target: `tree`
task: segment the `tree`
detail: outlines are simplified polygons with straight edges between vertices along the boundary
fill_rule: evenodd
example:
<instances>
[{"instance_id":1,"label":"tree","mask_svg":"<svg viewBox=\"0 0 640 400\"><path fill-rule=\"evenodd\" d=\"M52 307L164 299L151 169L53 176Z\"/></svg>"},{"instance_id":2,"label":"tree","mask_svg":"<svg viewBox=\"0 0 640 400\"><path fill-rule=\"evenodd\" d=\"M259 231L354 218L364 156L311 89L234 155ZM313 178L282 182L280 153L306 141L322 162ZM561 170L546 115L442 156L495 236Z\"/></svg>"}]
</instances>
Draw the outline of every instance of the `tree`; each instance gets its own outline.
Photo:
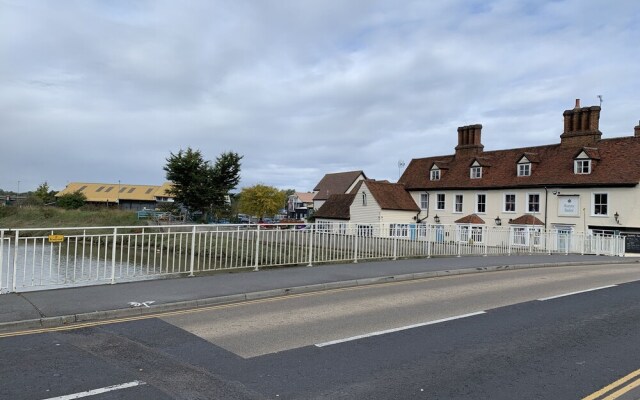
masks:
<instances>
[{"instance_id":1,"label":"tree","mask_svg":"<svg viewBox=\"0 0 640 400\"><path fill-rule=\"evenodd\" d=\"M262 218L266 216L270 216L276 214L283 206L286 196L285 192L273 187L260 184L247 188L243 188L240 194L239 209L244 213Z\"/></svg>"},{"instance_id":2,"label":"tree","mask_svg":"<svg viewBox=\"0 0 640 400\"><path fill-rule=\"evenodd\" d=\"M174 196L176 201L182 204L191 212L201 212L204 218L212 211L224 208L228 192L236 187L240 179L239 175L242 156L232 152L223 153L216 159L216 163L212 166L210 161L205 161L199 150L194 150L189 147L185 150L181 150L176 154L171 153L164 168L166 172L166 178L173 183L170 193Z\"/></svg>"},{"instance_id":3,"label":"tree","mask_svg":"<svg viewBox=\"0 0 640 400\"><path fill-rule=\"evenodd\" d=\"M47 204L55 202L55 192L50 190L49 184L45 181L36 189L33 195L40 200L43 204Z\"/></svg>"},{"instance_id":4,"label":"tree","mask_svg":"<svg viewBox=\"0 0 640 400\"><path fill-rule=\"evenodd\" d=\"M79 191L71 193L67 193L61 196L57 200L57 206L67 209L75 209L79 208L84 205L86 200L86 196Z\"/></svg>"}]
</instances>

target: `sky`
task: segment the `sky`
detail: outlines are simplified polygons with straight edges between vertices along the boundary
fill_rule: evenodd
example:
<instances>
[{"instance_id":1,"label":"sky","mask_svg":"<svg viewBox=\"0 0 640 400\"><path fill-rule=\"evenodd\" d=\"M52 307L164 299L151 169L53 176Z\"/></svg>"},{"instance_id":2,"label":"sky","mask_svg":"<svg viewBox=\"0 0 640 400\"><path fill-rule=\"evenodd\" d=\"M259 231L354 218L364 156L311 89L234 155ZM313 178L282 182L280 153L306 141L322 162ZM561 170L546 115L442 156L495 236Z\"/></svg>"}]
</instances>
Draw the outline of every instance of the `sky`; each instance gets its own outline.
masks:
<instances>
[{"instance_id":1,"label":"sky","mask_svg":"<svg viewBox=\"0 0 640 400\"><path fill-rule=\"evenodd\" d=\"M334 0L147 0L60 0L54 1L0 0L0 189L29 191L46 181L52 189L62 190L68 182L162 184L165 180L164 166L169 155L187 147L200 150L205 159L214 161L222 152L233 151L243 155L240 188L259 184L310 192L325 173L363 170L369 178L396 181L404 165L414 158L453 154L459 126L482 123L482 144L489 150L558 143L563 127L562 113L581 99L582 106L602 105L600 128L604 137L630 136L640 119L640 2L617 0L516 1L512 0Z\"/></svg>"}]
</instances>

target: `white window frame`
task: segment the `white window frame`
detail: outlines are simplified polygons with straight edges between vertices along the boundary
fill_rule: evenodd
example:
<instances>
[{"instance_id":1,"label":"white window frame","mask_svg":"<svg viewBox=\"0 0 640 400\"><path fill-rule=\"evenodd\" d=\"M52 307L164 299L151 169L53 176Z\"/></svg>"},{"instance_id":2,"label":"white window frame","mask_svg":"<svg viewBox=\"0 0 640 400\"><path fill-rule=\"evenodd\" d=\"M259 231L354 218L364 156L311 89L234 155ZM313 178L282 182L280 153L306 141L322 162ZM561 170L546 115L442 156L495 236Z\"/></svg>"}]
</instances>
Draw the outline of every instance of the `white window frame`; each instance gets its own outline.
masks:
<instances>
[{"instance_id":1,"label":"white window frame","mask_svg":"<svg viewBox=\"0 0 640 400\"><path fill-rule=\"evenodd\" d=\"M367 193L363 191L362 194L362 206L367 206Z\"/></svg>"},{"instance_id":2,"label":"white window frame","mask_svg":"<svg viewBox=\"0 0 640 400\"><path fill-rule=\"evenodd\" d=\"M526 209L525 209L527 214L537 214L541 212L541 193L537 192L530 192L526 194ZM537 195L538 199L538 210L536 211L531 211L531 205L533 204L530 200L530 196L532 196L533 195Z\"/></svg>"},{"instance_id":3,"label":"white window frame","mask_svg":"<svg viewBox=\"0 0 640 400\"><path fill-rule=\"evenodd\" d=\"M517 211L517 197L516 193L504 193L503 198L503 210L501 210L505 213L516 213ZM507 210L507 196L513 196L513 200L514 210L512 211Z\"/></svg>"},{"instance_id":4,"label":"white window frame","mask_svg":"<svg viewBox=\"0 0 640 400\"><path fill-rule=\"evenodd\" d=\"M470 179L481 179L482 177L482 166L474 166L470 167Z\"/></svg>"},{"instance_id":5,"label":"white window frame","mask_svg":"<svg viewBox=\"0 0 640 400\"><path fill-rule=\"evenodd\" d=\"M456 238L458 242L465 243L484 243L484 226L477 224L456 224Z\"/></svg>"},{"instance_id":6,"label":"white window frame","mask_svg":"<svg viewBox=\"0 0 640 400\"><path fill-rule=\"evenodd\" d=\"M530 238L533 238L533 243L531 244L535 247L539 247L542 242L541 237L542 227L522 225L510 226L510 239L511 245L515 246L519 246L528 247L530 244Z\"/></svg>"},{"instance_id":7,"label":"white window frame","mask_svg":"<svg viewBox=\"0 0 640 400\"><path fill-rule=\"evenodd\" d=\"M441 175L440 170L441 169L432 169L430 172L430 180L432 181L436 181L440 180Z\"/></svg>"},{"instance_id":8,"label":"white window frame","mask_svg":"<svg viewBox=\"0 0 640 400\"><path fill-rule=\"evenodd\" d=\"M518 164L517 176L521 177L526 176L530 176L531 174L531 163L522 163Z\"/></svg>"},{"instance_id":9,"label":"white window frame","mask_svg":"<svg viewBox=\"0 0 640 400\"><path fill-rule=\"evenodd\" d=\"M464 202L464 198L463 194L454 194L453 198L453 202L452 213L454 213L458 214L463 213ZM460 196L460 202L458 204L458 196L459 198ZM458 210L458 205L459 204L460 205L460 209Z\"/></svg>"},{"instance_id":10,"label":"white window frame","mask_svg":"<svg viewBox=\"0 0 640 400\"><path fill-rule=\"evenodd\" d=\"M610 204L610 194L607 192L593 192L591 198L591 216L594 217L607 217L609 216ZM605 195L606 197L606 203L601 203L600 206L604 205L606 208L606 213L596 213L596 196L599 195Z\"/></svg>"},{"instance_id":11,"label":"white window frame","mask_svg":"<svg viewBox=\"0 0 640 400\"><path fill-rule=\"evenodd\" d=\"M444 211L446 207L446 194L444 193L436 193L435 200L435 210L442 211ZM440 201L440 196L442 196L442 201ZM442 208L438 207L441 205L439 204L442 204Z\"/></svg>"},{"instance_id":12,"label":"white window frame","mask_svg":"<svg viewBox=\"0 0 640 400\"><path fill-rule=\"evenodd\" d=\"M476 214L486 214L487 212L487 194L485 193L477 193L476 195L475 210ZM484 210L480 212L480 206L479 208L480 202L480 196L484 196L484 201L483 206L484 204Z\"/></svg>"},{"instance_id":13,"label":"white window frame","mask_svg":"<svg viewBox=\"0 0 640 400\"><path fill-rule=\"evenodd\" d=\"M577 159L575 160L574 161L574 173L577 174L590 174L591 172L591 159Z\"/></svg>"},{"instance_id":14,"label":"white window frame","mask_svg":"<svg viewBox=\"0 0 640 400\"><path fill-rule=\"evenodd\" d=\"M423 210L428 210L429 208L429 193L420 193L420 208Z\"/></svg>"},{"instance_id":15,"label":"white window frame","mask_svg":"<svg viewBox=\"0 0 640 400\"><path fill-rule=\"evenodd\" d=\"M389 229L389 236L392 237L409 237L409 224L397 224L393 223L395 224L390 224Z\"/></svg>"}]
</instances>

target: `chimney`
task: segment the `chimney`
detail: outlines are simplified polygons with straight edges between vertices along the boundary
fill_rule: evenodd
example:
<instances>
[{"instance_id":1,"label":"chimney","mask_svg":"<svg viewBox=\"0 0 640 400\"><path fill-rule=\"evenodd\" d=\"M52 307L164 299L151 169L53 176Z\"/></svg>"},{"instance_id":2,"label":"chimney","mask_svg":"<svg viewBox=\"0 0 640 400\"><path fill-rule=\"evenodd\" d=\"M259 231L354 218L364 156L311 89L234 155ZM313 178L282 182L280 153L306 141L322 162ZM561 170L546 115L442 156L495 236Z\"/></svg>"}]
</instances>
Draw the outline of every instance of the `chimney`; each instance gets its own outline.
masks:
<instances>
[{"instance_id":1,"label":"chimney","mask_svg":"<svg viewBox=\"0 0 640 400\"><path fill-rule=\"evenodd\" d=\"M638 125L634 127L634 136L636 137L640 137L640 120Z\"/></svg>"},{"instance_id":2,"label":"chimney","mask_svg":"<svg viewBox=\"0 0 640 400\"><path fill-rule=\"evenodd\" d=\"M482 153L484 147L481 143L481 135L482 125L478 124L473 125L458 127L458 144L455 148L456 152L455 154L462 157L478 155Z\"/></svg>"},{"instance_id":3,"label":"chimney","mask_svg":"<svg viewBox=\"0 0 640 400\"><path fill-rule=\"evenodd\" d=\"M564 120L564 130L561 136L561 144L571 146L586 146L593 145L600 140L602 134L599 130L599 122L601 106L580 107L580 99L576 99L575 108L571 110L565 110L563 114Z\"/></svg>"}]
</instances>

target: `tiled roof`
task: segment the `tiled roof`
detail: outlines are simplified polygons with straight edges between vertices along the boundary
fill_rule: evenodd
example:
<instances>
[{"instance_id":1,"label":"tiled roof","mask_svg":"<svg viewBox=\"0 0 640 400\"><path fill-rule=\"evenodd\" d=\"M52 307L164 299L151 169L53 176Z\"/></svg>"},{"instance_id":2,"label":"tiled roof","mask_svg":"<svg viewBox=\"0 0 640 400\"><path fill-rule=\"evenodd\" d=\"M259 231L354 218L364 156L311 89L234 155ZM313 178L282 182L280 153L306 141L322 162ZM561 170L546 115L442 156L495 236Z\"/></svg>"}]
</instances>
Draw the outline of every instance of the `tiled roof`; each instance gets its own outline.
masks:
<instances>
[{"instance_id":1,"label":"tiled roof","mask_svg":"<svg viewBox=\"0 0 640 400\"><path fill-rule=\"evenodd\" d=\"M72 193L79 191L85 195L88 202L105 203L109 202L114 203L119 200L136 201L147 201L151 202L155 201L155 196L172 197L165 193L170 184L165 184L161 186L151 185L136 185L121 183L93 183L71 182L61 191L55 195L58 197L68 193Z\"/></svg>"},{"instance_id":2,"label":"tiled roof","mask_svg":"<svg viewBox=\"0 0 640 400\"><path fill-rule=\"evenodd\" d=\"M301 202L306 203L313 203L314 193L300 192L296 192L295 194Z\"/></svg>"},{"instance_id":3,"label":"tiled roof","mask_svg":"<svg viewBox=\"0 0 640 400\"><path fill-rule=\"evenodd\" d=\"M362 175L366 178L365 172L358 170L360 171L354 171L326 174L316 186L313 190L317 192L313 200L327 200L331 194L345 194L347 191L360 175Z\"/></svg>"},{"instance_id":4,"label":"tiled roof","mask_svg":"<svg viewBox=\"0 0 640 400\"><path fill-rule=\"evenodd\" d=\"M378 181L366 180L359 183L351 193L356 193L363 184L366 185L381 209L407 211L420 211L420 209L410 195L401 184L389 183L385 181Z\"/></svg>"},{"instance_id":5,"label":"tiled roof","mask_svg":"<svg viewBox=\"0 0 640 400\"><path fill-rule=\"evenodd\" d=\"M350 220L350 207L356 195L354 192L350 194L335 194L330 196L325 202L314 214L315 219L316 218L339 219Z\"/></svg>"},{"instance_id":6,"label":"tiled roof","mask_svg":"<svg viewBox=\"0 0 640 400\"><path fill-rule=\"evenodd\" d=\"M634 186L640 182L640 139L633 136L600 140L589 147L572 146L557 144L551 145L484 152L480 155L458 156L453 155L412 159L399 181L409 190L448 189L484 189L555 186ZM574 174L574 159L584 149L593 159L591 174ZM536 154L539 162L533 165L530 176L518 177L516 165L523 155ZM491 166L483 167L482 179L470 179L469 168L474 159L481 159ZM443 161L449 162L449 169L441 174L440 180L434 181L429 180L429 171L434 163L439 164Z\"/></svg>"},{"instance_id":7,"label":"tiled roof","mask_svg":"<svg viewBox=\"0 0 640 400\"><path fill-rule=\"evenodd\" d=\"M513 225L534 225L543 226L544 224L541 220L532 215L528 214L519 217L515 219L510 220L509 223Z\"/></svg>"},{"instance_id":8,"label":"tiled roof","mask_svg":"<svg viewBox=\"0 0 640 400\"><path fill-rule=\"evenodd\" d=\"M485 221L475 214L471 214L466 216L455 221L455 223L460 224L485 224Z\"/></svg>"}]
</instances>

